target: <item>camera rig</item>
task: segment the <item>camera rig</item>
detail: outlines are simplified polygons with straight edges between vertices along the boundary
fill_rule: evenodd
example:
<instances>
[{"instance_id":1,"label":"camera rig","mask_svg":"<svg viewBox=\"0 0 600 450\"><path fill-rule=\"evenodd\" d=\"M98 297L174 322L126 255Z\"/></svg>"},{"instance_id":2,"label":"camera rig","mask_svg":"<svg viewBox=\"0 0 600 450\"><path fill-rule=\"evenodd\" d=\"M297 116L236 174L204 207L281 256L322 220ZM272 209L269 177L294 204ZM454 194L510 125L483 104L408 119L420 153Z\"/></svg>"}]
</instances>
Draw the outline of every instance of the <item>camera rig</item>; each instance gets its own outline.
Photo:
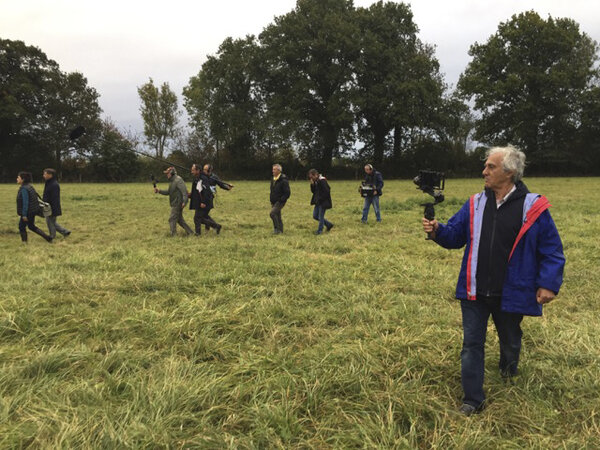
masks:
<instances>
[{"instance_id":1,"label":"camera rig","mask_svg":"<svg viewBox=\"0 0 600 450\"><path fill-rule=\"evenodd\" d=\"M444 196L442 192L445 186L445 173L428 170L420 170L418 176L414 178L414 182L421 191L432 196L435 201L423 203L420 205L424 207L424 217L428 220L433 220L435 217L435 210L434 205L438 204L444 201ZM429 235L426 239L432 239Z\"/></svg>"}]
</instances>

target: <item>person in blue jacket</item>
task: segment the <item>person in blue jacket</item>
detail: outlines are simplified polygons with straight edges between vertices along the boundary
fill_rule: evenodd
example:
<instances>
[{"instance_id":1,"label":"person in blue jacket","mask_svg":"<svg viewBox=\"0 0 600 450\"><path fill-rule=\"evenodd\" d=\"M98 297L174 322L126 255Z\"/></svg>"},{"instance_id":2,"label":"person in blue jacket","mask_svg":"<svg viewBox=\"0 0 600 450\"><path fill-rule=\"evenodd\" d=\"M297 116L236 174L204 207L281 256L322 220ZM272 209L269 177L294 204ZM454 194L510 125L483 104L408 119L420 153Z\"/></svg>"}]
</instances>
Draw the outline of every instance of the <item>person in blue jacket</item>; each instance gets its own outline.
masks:
<instances>
[{"instance_id":1,"label":"person in blue jacket","mask_svg":"<svg viewBox=\"0 0 600 450\"><path fill-rule=\"evenodd\" d=\"M488 319L492 316L500 342L499 370L502 377L509 378L516 375L521 347L522 331L520 325L524 315L542 316L542 306L555 298L562 284L565 259L559 234L548 209L551 205L544 196L530 192L521 180L525 165L525 155L513 146L491 148L488 152L483 172L486 190L472 196L445 225L434 220L422 219L423 228L436 243L445 248L452 249L465 248L455 295L461 302L463 333L463 344L461 354L461 375L464 394L460 412L467 415L479 412L484 408L485 397L483 389L484 373L484 349Z\"/></svg>"},{"instance_id":2,"label":"person in blue jacket","mask_svg":"<svg viewBox=\"0 0 600 450\"><path fill-rule=\"evenodd\" d=\"M32 185L32 173L23 171L18 174L16 180L20 187L18 191L16 200L17 206L17 214L20 218L19 223L19 230L22 241L26 243L28 240L27 228L44 238L47 242L51 243L53 238L45 233L35 225L35 219L40 210L39 201L39 197Z\"/></svg>"}]
</instances>

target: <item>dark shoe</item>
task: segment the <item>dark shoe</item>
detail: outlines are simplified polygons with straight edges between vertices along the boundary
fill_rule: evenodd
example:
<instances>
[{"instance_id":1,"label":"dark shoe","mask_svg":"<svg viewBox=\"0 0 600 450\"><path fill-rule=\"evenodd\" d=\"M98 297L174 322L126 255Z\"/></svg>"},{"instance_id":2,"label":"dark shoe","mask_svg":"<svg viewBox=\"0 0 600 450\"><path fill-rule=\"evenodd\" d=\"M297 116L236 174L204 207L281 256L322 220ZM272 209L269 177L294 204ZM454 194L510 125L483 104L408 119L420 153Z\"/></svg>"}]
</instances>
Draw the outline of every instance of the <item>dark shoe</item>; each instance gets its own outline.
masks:
<instances>
[{"instance_id":1,"label":"dark shoe","mask_svg":"<svg viewBox=\"0 0 600 450\"><path fill-rule=\"evenodd\" d=\"M367 224L367 220L361 220L362 225L363 224Z\"/></svg>"},{"instance_id":2,"label":"dark shoe","mask_svg":"<svg viewBox=\"0 0 600 450\"><path fill-rule=\"evenodd\" d=\"M209 224L205 224L205 229L207 232L210 231L210 226Z\"/></svg>"},{"instance_id":3,"label":"dark shoe","mask_svg":"<svg viewBox=\"0 0 600 450\"><path fill-rule=\"evenodd\" d=\"M326 231L329 232L334 226L334 224L329 225L331 226L326 226Z\"/></svg>"},{"instance_id":4,"label":"dark shoe","mask_svg":"<svg viewBox=\"0 0 600 450\"><path fill-rule=\"evenodd\" d=\"M469 404L463 403L459 409L460 413L466 416L469 416L474 414L478 414L481 410L480 408L477 408Z\"/></svg>"},{"instance_id":5,"label":"dark shoe","mask_svg":"<svg viewBox=\"0 0 600 450\"><path fill-rule=\"evenodd\" d=\"M221 231L222 226L221 225L217 225L216 230L216 234L219 235Z\"/></svg>"},{"instance_id":6,"label":"dark shoe","mask_svg":"<svg viewBox=\"0 0 600 450\"><path fill-rule=\"evenodd\" d=\"M22 242L27 242L28 240L28 236L26 231L22 232L20 232L20 234Z\"/></svg>"},{"instance_id":7,"label":"dark shoe","mask_svg":"<svg viewBox=\"0 0 600 450\"><path fill-rule=\"evenodd\" d=\"M70 236L71 232L72 231L66 231L63 235L65 238L69 236Z\"/></svg>"},{"instance_id":8,"label":"dark shoe","mask_svg":"<svg viewBox=\"0 0 600 450\"><path fill-rule=\"evenodd\" d=\"M314 234L316 235L320 235L323 233L320 231L315 231Z\"/></svg>"},{"instance_id":9,"label":"dark shoe","mask_svg":"<svg viewBox=\"0 0 600 450\"><path fill-rule=\"evenodd\" d=\"M277 229L276 229L274 229L273 234L275 235L283 233L279 230Z\"/></svg>"}]
</instances>

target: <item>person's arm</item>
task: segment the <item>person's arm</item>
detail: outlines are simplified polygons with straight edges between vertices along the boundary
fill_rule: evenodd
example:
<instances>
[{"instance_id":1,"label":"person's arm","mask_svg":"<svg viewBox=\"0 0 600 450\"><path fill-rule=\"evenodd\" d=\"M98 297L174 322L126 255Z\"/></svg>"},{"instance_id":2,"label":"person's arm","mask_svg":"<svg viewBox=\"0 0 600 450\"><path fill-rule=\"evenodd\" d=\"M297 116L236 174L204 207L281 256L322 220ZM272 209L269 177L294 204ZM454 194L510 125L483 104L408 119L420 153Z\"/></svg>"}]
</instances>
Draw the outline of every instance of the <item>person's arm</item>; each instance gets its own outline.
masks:
<instances>
[{"instance_id":1,"label":"person's arm","mask_svg":"<svg viewBox=\"0 0 600 450\"><path fill-rule=\"evenodd\" d=\"M181 207L184 208L187 203L188 199L187 193L187 189L185 185L185 182L181 179L179 180L178 181L177 188L181 194Z\"/></svg>"},{"instance_id":2,"label":"person's arm","mask_svg":"<svg viewBox=\"0 0 600 450\"><path fill-rule=\"evenodd\" d=\"M558 293L562 283L565 260L562 243L555 224L548 210L542 213L538 219L538 223L540 228L537 238L537 249L538 271L536 282L538 288L536 297L539 304L547 303L554 299Z\"/></svg>"},{"instance_id":3,"label":"person's arm","mask_svg":"<svg viewBox=\"0 0 600 450\"><path fill-rule=\"evenodd\" d=\"M22 199L22 216L24 220L27 220L28 215L29 211L29 193L25 188L21 188L19 192L20 192Z\"/></svg>"},{"instance_id":4,"label":"person's arm","mask_svg":"<svg viewBox=\"0 0 600 450\"><path fill-rule=\"evenodd\" d=\"M285 203L289 198L291 194L291 192L288 180L284 178L283 183L283 192L282 201Z\"/></svg>"}]
</instances>

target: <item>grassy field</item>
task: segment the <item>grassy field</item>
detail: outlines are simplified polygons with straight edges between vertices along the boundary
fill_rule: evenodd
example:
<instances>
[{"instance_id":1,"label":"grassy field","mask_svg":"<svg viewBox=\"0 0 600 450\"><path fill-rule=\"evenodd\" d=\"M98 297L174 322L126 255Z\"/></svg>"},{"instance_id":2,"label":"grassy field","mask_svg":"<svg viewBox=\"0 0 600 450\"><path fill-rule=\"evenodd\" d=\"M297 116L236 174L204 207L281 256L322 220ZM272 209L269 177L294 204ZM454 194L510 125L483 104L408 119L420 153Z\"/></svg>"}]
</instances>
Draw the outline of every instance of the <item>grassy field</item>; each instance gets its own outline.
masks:
<instances>
[{"instance_id":1,"label":"grassy field","mask_svg":"<svg viewBox=\"0 0 600 450\"><path fill-rule=\"evenodd\" d=\"M420 226L424 196L409 181L387 181L381 202L383 223L360 224L361 200L356 191L358 182L331 182L334 208L326 214L336 227L329 233L315 237L308 182L292 182L292 197L283 211L286 234L273 237L268 204L268 182L238 182L233 192L220 191L213 217L224 225L220 237L211 232L200 237L168 237L168 199L152 193L151 185L62 184L63 224L74 233L50 246L31 232L28 246L20 243L15 209L16 185L0 185L0 407L0 447L196 448L600 448L600 349L599 316L600 209L594 196L600 189L600 179L525 179L531 191L545 193L554 206L551 210L562 237L567 259L565 283L558 299L546 307L543 318L525 318L521 373L513 384L506 384L497 373L498 345L492 324L488 336L485 386L489 403L483 413L467 419L456 412L461 398L459 357L462 335L459 304L453 297L462 251L447 251L424 239ZM481 180L448 180L445 201L435 212L445 222L482 184Z\"/></svg>"}]
</instances>

